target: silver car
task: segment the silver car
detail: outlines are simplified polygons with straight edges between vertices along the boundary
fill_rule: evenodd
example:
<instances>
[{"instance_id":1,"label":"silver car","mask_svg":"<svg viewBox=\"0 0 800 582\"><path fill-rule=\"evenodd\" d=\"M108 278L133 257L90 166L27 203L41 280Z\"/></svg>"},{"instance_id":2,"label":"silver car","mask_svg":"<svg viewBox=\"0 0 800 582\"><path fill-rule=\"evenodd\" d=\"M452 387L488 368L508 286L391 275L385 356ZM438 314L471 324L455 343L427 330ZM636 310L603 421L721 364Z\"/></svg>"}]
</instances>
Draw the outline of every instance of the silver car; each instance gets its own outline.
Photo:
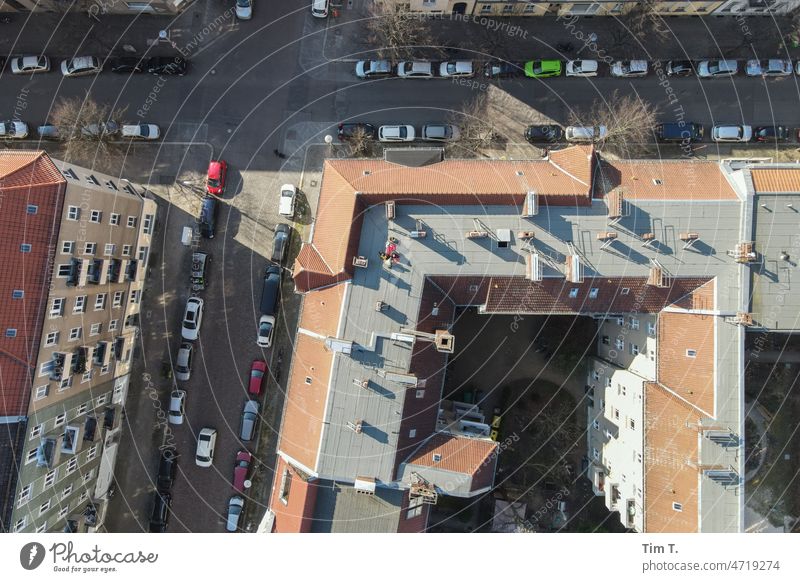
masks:
<instances>
[{"instance_id":1,"label":"silver car","mask_svg":"<svg viewBox=\"0 0 800 582\"><path fill-rule=\"evenodd\" d=\"M242 414L240 428L240 439L244 441L249 441L253 439L258 418L260 407L259 403L254 400L248 400L245 404Z\"/></svg>"},{"instance_id":2,"label":"silver car","mask_svg":"<svg viewBox=\"0 0 800 582\"><path fill-rule=\"evenodd\" d=\"M184 341L180 346L176 359L175 374L176 379L182 381L188 381L190 378L193 353L193 344Z\"/></svg>"},{"instance_id":3,"label":"silver car","mask_svg":"<svg viewBox=\"0 0 800 582\"><path fill-rule=\"evenodd\" d=\"M20 57L14 58L10 62L12 74L30 74L49 71L51 66L49 58L45 56L24 56Z\"/></svg>"},{"instance_id":4,"label":"silver car","mask_svg":"<svg viewBox=\"0 0 800 582\"><path fill-rule=\"evenodd\" d=\"M454 141L458 140L460 136L460 129L456 126L449 124L428 124L422 127L422 139L426 141L437 141L441 142Z\"/></svg>"},{"instance_id":5,"label":"silver car","mask_svg":"<svg viewBox=\"0 0 800 582\"><path fill-rule=\"evenodd\" d=\"M793 74L793 69L791 60L785 59L771 59L763 61L753 59L746 62L746 72L747 76L756 77L774 77L789 76Z\"/></svg>"},{"instance_id":6,"label":"silver car","mask_svg":"<svg viewBox=\"0 0 800 582\"><path fill-rule=\"evenodd\" d=\"M61 64L61 71L63 76L68 77L73 77L98 74L102 71L102 65L99 59L93 56L84 56L64 60Z\"/></svg>"},{"instance_id":7,"label":"silver car","mask_svg":"<svg viewBox=\"0 0 800 582\"><path fill-rule=\"evenodd\" d=\"M729 77L738 74L738 62L735 60L702 60L697 65L697 77L704 78Z\"/></svg>"},{"instance_id":8,"label":"silver car","mask_svg":"<svg viewBox=\"0 0 800 582\"><path fill-rule=\"evenodd\" d=\"M184 421L186 393L184 390L174 390L170 396L170 400L168 420L170 424L178 425L182 425Z\"/></svg>"},{"instance_id":9,"label":"silver car","mask_svg":"<svg viewBox=\"0 0 800 582\"><path fill-rule=\"evenodd\" d=\"M237 531L239 522L243 509L244 501L241 496L232 496L229 501L226 525L226 531L231 532Z\"/></svg>"}]
</instances>

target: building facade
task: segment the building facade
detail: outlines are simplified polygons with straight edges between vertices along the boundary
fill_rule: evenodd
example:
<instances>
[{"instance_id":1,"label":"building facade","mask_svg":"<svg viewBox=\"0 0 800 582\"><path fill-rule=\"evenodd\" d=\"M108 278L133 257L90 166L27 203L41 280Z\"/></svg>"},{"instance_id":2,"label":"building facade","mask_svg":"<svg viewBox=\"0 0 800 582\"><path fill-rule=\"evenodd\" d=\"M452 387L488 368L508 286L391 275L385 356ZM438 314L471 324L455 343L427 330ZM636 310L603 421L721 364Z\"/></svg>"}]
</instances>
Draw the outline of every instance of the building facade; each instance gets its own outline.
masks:
<instances>
[{"instance_id":1,"label":"building facade","mask_svg":"<svg viewBox=\"0 0 800 582\"><path fill-rule=\"evenodd\" d=\"M91 17L97 19L106 14L173 14L181 12L190 4L190 0L144 0L140 1L114 0L79 0L75 2L68 0L5 0L0 11L11 12L30 12L34 11L45 12L85 12Z\"/></svg>"}]
</instances>

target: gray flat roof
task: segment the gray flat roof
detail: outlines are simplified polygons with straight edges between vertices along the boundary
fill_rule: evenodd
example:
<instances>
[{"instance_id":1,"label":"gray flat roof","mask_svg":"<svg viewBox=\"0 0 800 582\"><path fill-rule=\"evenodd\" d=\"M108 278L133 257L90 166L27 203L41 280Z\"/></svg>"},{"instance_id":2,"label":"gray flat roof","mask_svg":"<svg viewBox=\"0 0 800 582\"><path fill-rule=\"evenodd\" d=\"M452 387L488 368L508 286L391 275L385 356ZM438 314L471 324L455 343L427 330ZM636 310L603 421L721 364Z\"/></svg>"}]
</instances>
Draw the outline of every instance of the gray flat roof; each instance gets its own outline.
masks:
<instances>
[{"instance_id":1,"label":"gray flat roof","mask_svg":"<svg viewBox=\"0 0 800 582\"><path fill-rule=\"evenodd\" d=\"M315 533L397 533L404 492L400 490L377 487L374 496L358 492L352 486L328 480L322 480L317 483L318 490L313 522L311 531Z\"/></svg>"}]
</instances>

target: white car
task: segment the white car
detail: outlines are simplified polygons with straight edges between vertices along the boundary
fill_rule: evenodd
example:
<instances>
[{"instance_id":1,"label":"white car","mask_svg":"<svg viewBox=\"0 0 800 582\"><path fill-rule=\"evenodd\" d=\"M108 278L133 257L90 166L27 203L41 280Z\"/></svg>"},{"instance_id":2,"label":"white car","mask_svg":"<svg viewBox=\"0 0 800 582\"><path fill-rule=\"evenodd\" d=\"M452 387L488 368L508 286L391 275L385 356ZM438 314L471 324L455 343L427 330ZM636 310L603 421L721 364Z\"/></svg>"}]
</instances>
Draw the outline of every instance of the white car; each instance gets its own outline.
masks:
<instances>
[{"instance_id":1,"label":"white car","mask_svg":"<svg viewBox=\"0 0 800 582\"><path fill-rule=\"evenodd\" d=\"M259 325L257 333L257 346L264 348L269 348L271 345L274 333L275 321L275 317L271 315L262 315L259 321Z\"/></svg>"},{"instance_id":2,"label":"white car","mask_svg":"<svg viewBox=\"0 0 800 582\"><path fill-rule=\"evenodd\" d=\"M473 62L465 60L461 60L457 61L449 61L440 63L439 73L441 77L446 78L467 77L471 77L474 75Z\"/></svg>"},{"instance_id":3,"label":"white car","mask_svg":"<svg viewBox=\"0 0 800 582\"><path fill-rule=\"evenodd\" d=\"M422 127L421 138L425 141L437 141L441 142L454 141L458 140L460 136L460 129L456 126L449 124L428 124Z\"/></svg>"},{"instance_id":4,"label":"white car","mask_svg":"<svg viewBox=\"0 0 800 582\"><path fill-rule=\"evenodd\" d=\"M571 77L593 77L598 75L598 61L594 60L574 60L566 62L566 76Z\"/></svg>"},{"instance_id":5,"label":"white car","mask_svg":"<svg viewBox=\"0 0 800 582\"><path fill-rule=\"evenodd\" d=\"M61 61L61 71L63 76L68 77L73 77L98 74L102 71L102 65L99 59L93 56L84 56Z\"/></svg>"},{"instance_id":6,"label":"white car","mask_svg":"<svg viewBox=\"0 0 800 582\"><path fill-rule=\"evenodd\" d=\"M746 67L746 72L747 76L756 77L760 76L765 77L772 77L789 76L793 74L793 69L791 60L777 59L772 59L761 61L755 59L747 60Z\"/></svg>"},{"instance_id":7,"label":"white car","mask_svg":"<svg viewBox=\"0 0 800 582\"><path fill-rule=\"evenodd\" d=\"M23 56L11 59L11 70L13 74L29 74L41 72L48 72L51 67L49 58L45 56Z\"/></svg>"},{"instance_id":8,"label":"white car","mask_svg":"<svg viewBox=\"0 0 800 582\"><path fill-rule=\"evenodd\" d=\"M607 127L602 125L597 127L585 126L570 126L565 129L565 139L570 142L589 143L605 139L607 135Z\"/></svg>"},{"instance_id":9,"label":"white car","mask_svg":"<svg viewBox=\"0 0 800 582\"><path fill-rule=\"evenodd\" d=\"M213 462L214 453L217 436L217 431L212 428L202 428L198 434L196 453L196 465L202 467L210 467Z\"/></svg>"},{"instance_id":10,"label":"white car","mask_svg":"<svg viewBox=\"0 0 800 582\"><path fill-rule=\"evenodd\" d=\"M199 331L202 323L203 309L204 303L202 299L195 297L190 297L187 303L185 313L182 324L182 338L189 341L195 341L199 336Z\"/></svg>"},{"instance_id":11,"label":"white car","mask_svg":"<svg viewBox=\"0 0 800 582\"><path fill-rule=\"evenodd\" d=\"M702 60L697 65L697 73L698 77L703 78L728 77L738 74L738 61L734 60Z\"/></svg>"},{"instance_id":12,"label":"white car","mask_svg":"<svg viewBox=\"0 0 800 582\"><path fill-rule=\"evenodd\" d=\"M252 0L236 0L235 11L236 17L241 20L248 20L252 18Z\"/></svg>"},{"instance_id":13,"label":"white car","mask_svg":"<svg viewBox=\"0 0 800 582\"><path fill-rule=\"evenodd\" d=\"M26 123L19 121L5 121L0 123L0 139L24 139L28 134L28 127Z\"/></svg>"},{"instance_id":14,"label":"white car","mask_svg":"<svg viewBox=\"0 0 800 582\"><path fill-rule=\"evenodd\" d=\"M170 398L168 420L169 424L182 425L184 421L185 407L186 391L182 390L176 390L171 393Z\"/></svg>"},{"instance_id":15,"label":"white car","mask_svg":"<svg viewBox=\"0 0 800 582\"><path fill-rule=\"evenodd\" d=\"M397 66L397 76L403 78L423 78L428 79L434 77L432 63L428 61L400 61Z\"/></svg>"},{"instance_id":16,"label":"white car","mask_svg":"<svg viewBox=\"0 0 800 582\"><path fill-rule=\"evenodd\" d=\"M364 79L384 77L388 77L392 75L392 66L390 61L386 60L361 60L356 63L355 72L357 77Z\"/></svg>"},{"instance_id":17,"label":"white car","mask_svg":"<svg viewBox=\"0 0 800 582\"><path fill-rule=\"evenodd\" d=\"M125 138L147 140L157 140L160 136L160 130L158 125L153 124L139 123L141 124L127 125L123 125L121 132L122 137Z\"/></svg>"},{"instance_id":18,"label":"white car","mask_svg":"<svg viewBox=\"0 0 800 582\"><path fill-rule=\"evenodd\" d=\"M645 77L648 73L648 63L644 60L632 60L626 61L623 60L619 61L615 61L611 67L611 75L614 77L628 78Z\"/></svg>"},{"instance_id":19,"label":"white car","mask_svg":"<svg viewBox=\"0 0 800 582\"><path fill-rule=\"evenodd\" d=\"M234 496L230 498L228 506L228 511L226 523L226 531L231 532L237 531L240 517L243 510L244 501L241 496Z\"/></svg>"},{"instance_id":20,"label":"white car","mask_svg":"<svg viewBox=\"0 0 800 582\"><path fill-rule=\"evenodd\" d=\"M295 203L297 191L296 187L292 184L283 184L281 188L279 204L279 214L288 217L293 217L295 212Z\"/></svg>"},{"instance_id":21,"label":"white car","mask_svg":"<svg viewBox=\"0 0 800 582\"><path fill-rule=\"evenodd\" d=\"M731 142L738 143L751 141L752 135L752 127L748 125L716 125L712 128L711 139L715 142Z\"/></svg>"},{"instance_id":22,"label":"white car","mask_svg":"<svg viewBox=\"0 0 800 582\"><path fill-rule=\"evenodd\" d=\"M415 140L415 131L413 126L409 125L385 125L380 127L378 133L379 141L384 142L410 142Z\"/></svg>"}]
</instances>

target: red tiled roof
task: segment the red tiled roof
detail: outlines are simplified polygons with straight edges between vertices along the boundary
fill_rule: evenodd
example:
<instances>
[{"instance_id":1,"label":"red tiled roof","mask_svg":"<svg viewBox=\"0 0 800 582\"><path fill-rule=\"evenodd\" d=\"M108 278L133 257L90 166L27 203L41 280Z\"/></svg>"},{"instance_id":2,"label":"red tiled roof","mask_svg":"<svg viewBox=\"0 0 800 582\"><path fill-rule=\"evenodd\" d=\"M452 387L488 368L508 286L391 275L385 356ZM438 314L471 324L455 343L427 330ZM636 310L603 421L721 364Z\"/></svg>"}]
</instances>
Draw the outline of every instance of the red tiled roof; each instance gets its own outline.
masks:
<instances>
[{"instance_id":1,"label":"red tiled roof","mask_svg":"<svg viewBox=\"0 0 800 582\"><path fill-rule=\"evenodd\" d=\"M771 168L767 169L752 169L751 174L754 190L757 194L764 193L785 193L787 192L796 193L800 192L800 170L795 168Z\"/></svg>"},{"instance_id":2,"label":"red tiled roof","mask_svg":"<svg viewBox=\"0 0 800 582\"><path fill-rule=\"evenodd\" d=\"M270 500L270 507L275 516L272 532L277 533L304 533L310 531L316 502L317 486L312 482L305 480L303 475L278 455ZM285 499L286 503L279 499L284 478L284 474L287 470L287 484L288 494Z\"/></svg>"},{"instance_id":3,"label":"red tiled roof","mask_svg":"<svg viewBox=\"0 0 800 582\"><path fill-rule=\"evenodd\" d=\"M418 449L408 457L405 462L409 465L428 467L469 475L474 475L485 465L491 462L491 458L497 447L497 442L489 440L463 437L445 433L436 433ZM434 455L440 456L439 460L434 460ZM476 490L475 483L472 490Z\"/></svg>"},{"instance_id":4,"label":"red tiled roof","mask_svg":"<svg viewBox=\"0 0 800 582\"><path fill-rule=\"evenodd\" d=\"M34 186L43 186L65 184L65 178L44 151L6 150L1 150L0 155L0 190L15 188L26 188Z\"/></svg>"},{"instance_id":5,"label":"red tiled roof","mask_svg":"<svg viewBox=\"0 0 800 582\"><path fill-rule=\"evenodd\" d=\"M301 310L298 327L328 337L337 337L341 312L347 285L340 284L313 291L304 295Z\"/></svg>"}]
</instances>

